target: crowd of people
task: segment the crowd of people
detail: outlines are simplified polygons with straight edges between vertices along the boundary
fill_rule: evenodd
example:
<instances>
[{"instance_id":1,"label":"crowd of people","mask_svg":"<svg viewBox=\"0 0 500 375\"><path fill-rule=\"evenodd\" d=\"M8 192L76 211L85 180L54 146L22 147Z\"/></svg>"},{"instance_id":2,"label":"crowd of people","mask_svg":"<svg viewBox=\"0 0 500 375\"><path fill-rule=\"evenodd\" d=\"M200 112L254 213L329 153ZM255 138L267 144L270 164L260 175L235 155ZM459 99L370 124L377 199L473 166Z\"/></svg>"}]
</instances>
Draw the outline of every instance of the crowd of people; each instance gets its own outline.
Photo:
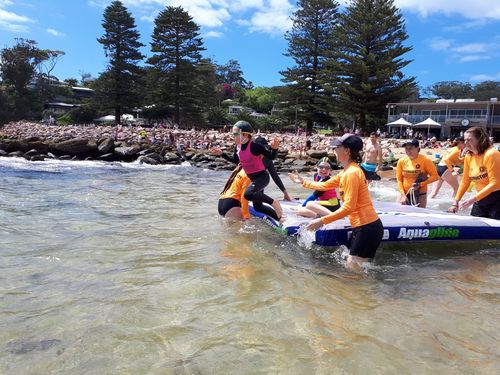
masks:
<instances>
[{"instance_id":1,"label":"crowd of people","mask_svg":"<svg viewBox=\"0 0 500 375\"><path fill-rule=\"evenodd\" d=\"M374 208L368 187L370 182L375 179L383 161L383 151L378 141L378 134L374 131L366 145L358 135L347 133L331 141L330 145L334 150L337 161L342 165L342 171L332 176L332 166L328 157L320 159L317 164L317 170L312 180L306 179L297 172L288 173L292 181L314 191L298 210L296 214L313 219L307 226L307 230L316 230L331 222L348 217L353 229L349 246L349 254L346 265L354 269L373 259L382 240L383 225ZM472 206L471 215L500 220L500 152L494 148L486 132L481 127L473 127L464 132L464 136L455 139L437 165L428 157L422 154L420 140L414 139L402 143L406 156L399 159L396 168L397 187L400 193L399 202L403 205L412 205L425 208L427 204L427 187L434 182L438 182L431 196L437 195L441 183L446 182L454 189L454 201L448 211L454 213ZM240 120L231 128L234 147L232 155L227 155L218 147L212 149L213 153L238 164L220 195L219 212L222 216L241 219L248 218L248 201L252 202L255 209L279 221L283 213L279 200L266 195L264 191L270 180L269 174L270 166L280 146L280 139L276 136L269 145L258 141L250 124ZM476 194L462 202L463 195L470 187L475 184ZM463 164L463 176L458 186L458 170ZM280 179L277 186L283 185Z\"/></svg>"}]
</instances>

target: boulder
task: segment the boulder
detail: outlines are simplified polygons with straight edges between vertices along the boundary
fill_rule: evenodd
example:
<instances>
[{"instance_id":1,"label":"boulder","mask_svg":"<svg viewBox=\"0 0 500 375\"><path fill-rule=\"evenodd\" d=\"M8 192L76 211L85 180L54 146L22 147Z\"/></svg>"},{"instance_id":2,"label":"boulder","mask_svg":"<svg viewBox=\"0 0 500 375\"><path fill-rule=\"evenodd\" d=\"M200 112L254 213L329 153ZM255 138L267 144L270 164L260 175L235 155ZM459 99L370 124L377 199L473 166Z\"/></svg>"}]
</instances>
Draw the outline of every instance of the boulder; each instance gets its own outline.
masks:
<instances>
[{"instance_id":1,"label":"boulder","mask_svg":"<svg viewBox=\"0 0 500 375\"><path fill-rule=\"evenodd\" d=\"M114 140L111 138L104 138L98 145L98 150L99 154L106 154L110 152L113 149L114 145Z\"/></svg>"},{"instance_id":2,"label":"boulder","mask_svg":"<svg viewBox=\"0 0 500 375\"><path fill-rule=\"evenodd\" d=\"M87 139L79 138L74 138L76 139L71 139L57 143L52 145L52 149L57 152L66 154L75 155L86 155L91 154L97 151L97 146L95 143L91 142Z\"/></svg>"},{"instance_id":3,"label":"boulder","mask_svg":"<svg viewBox=\"0 0 500 375\"><path fill-rule=\"evenodd\" d=\"M121 157L128 157L133 156L140 152L141 150L140 146L136 144L135 144L131 146L118 147L114 149L114 154Z\"/></svg>"},{"instance_id":4,"label":"boulder","mask_svg":"<svg viewBox=\"0 0 500 375\"><path fill-rule=\"evenodd\" d=\"M23 155L28 158L35 155L39 155L39 153L36 149L32 149L28 151Z\"/></svg>"},{"instance_id":5,"label":"boulder","mask_svg":"<svg viewBox=\"0 0 500 375\"><path fill-rule=\"evenodd\" d=\"M165 161L168 163L174 162L178 162L182 160L181 159L176 153L169 152L171 153L166 153L164 156Z\"/></svg>"},{"instance_id":6,"label":"boulder","mask_svg":"<svg viewBox=\"0 0 500 375\"><path fill-rule=\"evenodd\" d=\"M32 156L31 156L29 160L34 161L43 161L45 160L44 156L40 155L41 154L37 154Z\"/></svg>"},{"instance_id":7,"label":"boulder","mask_svg":"<svg viewBox=\"0 0 500 375\"><path fill-rule=\"evenodd\" d=\"M159 161L156 160L152 158L148 156L140 156L139 159L138 158L140 164L143 164L156 165L160 164Z\"/></svg>"},{"instance_id":8,"label":"boulder","mask_svg":"<svg viewBox=\"0 0 500 375\"><path fill-rule=\"evenodd\" d=\"M8 156L8 153L5 151L1 149L0 150L0 157L4 157Z\"/></svg>"},{"instance_id":9,"label":"boulder","mask_svg":"<svg viewBox=\"0 0 500 375\"><path fill-rule=\"evenodd\" d=\"M320 159L328 155L327 151L315 150L309 150L306 152L309 157L317 159Z\"/></svg>"}]
</instances>

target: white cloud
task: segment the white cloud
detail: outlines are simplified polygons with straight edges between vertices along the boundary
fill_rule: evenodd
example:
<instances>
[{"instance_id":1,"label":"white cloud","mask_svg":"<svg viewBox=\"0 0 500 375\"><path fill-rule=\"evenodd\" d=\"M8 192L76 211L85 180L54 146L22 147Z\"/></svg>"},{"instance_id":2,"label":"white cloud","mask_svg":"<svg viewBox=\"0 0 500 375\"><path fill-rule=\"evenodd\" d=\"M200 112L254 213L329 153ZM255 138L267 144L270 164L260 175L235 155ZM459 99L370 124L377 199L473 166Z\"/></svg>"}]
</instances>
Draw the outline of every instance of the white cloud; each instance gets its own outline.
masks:
<instances>
[{"instance_id":1,"label":"white cloud","mask_svg":"<svg viewBox=\"0 0 500 375\"><path fill-rule=\"evenodd\" d=\"M471 76L470 79L472 81L481 81L496 80L500 80L500 72L495 75L480 74Z\"/></svg>"},{"instance_id":2,"label":"white cloud","mask_svg":"<svg viewBox=\"0 0 500 375\"><path fill-rule=\"evenodd\" d=\"M0 29L18 33L26 32L30 29L27 24L35 22L27 17L5 10L3 7L14 4L10 1L0 1Z\"/></svg>"},{"instance_id":3,"label":"white cloud","mask_svg":"<svg viewBox=\"0 0 500 375\"><path fill-rule=\"evenodd\" d=\"M491 50L492 46L486 43L470 43L472 44L467 44L460 46L454 47L453 46L452 51L462 53L479 53L486 52L490 50Z\"/></svg>"},{"instance_id":4,"label":"white cloud","mask_svg":"<svg viewBox=\"0 0 500 375\"><path fill-rule=\"evenodd\" d=\"M448 50L451 46L454 41L453 39L446 39L438 37L434 37L436 38L432 38L429 44L430 48L434 50L439 51Z\"/></svg>"},{"instance_id":5,"label":"white cloud","mask_svg":"<svg viewBox=\"0 0 500 375\"><path fill-rule=\"evenodd\" d=\"M50 28L46 29L46 30L48 33L53 35L57 37L61 37L65 36L65 34L54 29Z\"/></svg>"},{"instance_id":6,"label":"white cloud","mask_svg":"<svg viewBox=\"0 0 500 375\"><path fill-rule=\"evenodd\" d=\"M223 36L223 33L218 31L209 31L203 35L205 39L206 38L219 38Z\"/></svg>"},{"instance_id":7,"label":"white cloud","mask_svg":"<svg viewBox=\"0 0 500 375\"><path fill-rule=\"evenodd\" d=\"M466 55L464 56L460 56L459 58L459 62L470 62L484 60L489 60L493 57L486 55Z\"/></svg>"},{"instance_id":8,"label":"white cloud","mask_svg":"<svg viewBox=\"0 0 500 375\"><path fill-rule=\"evenodd\" d=\"M458 14L469 19L500 19L500 1L496 0L476 0L472 1L442 0L396 0L395 4L402 9L411 11L425 17L438 13L443 13L449 15Z\"/></svg>"},{"instance_id":9,"label":"white cloud","mask_svg":"<svg viewBox=\"0 0 500 375\"><path fill-rule=\"evenodd\" d=\"M282 34L292 27L292 23L290 16L293 11L293 7L288 0L270 0L268 4L259 9L249 20L238 20L239 24L248 26L251 32L259 32L273 34Z\"/></svg>"}]
</instances>

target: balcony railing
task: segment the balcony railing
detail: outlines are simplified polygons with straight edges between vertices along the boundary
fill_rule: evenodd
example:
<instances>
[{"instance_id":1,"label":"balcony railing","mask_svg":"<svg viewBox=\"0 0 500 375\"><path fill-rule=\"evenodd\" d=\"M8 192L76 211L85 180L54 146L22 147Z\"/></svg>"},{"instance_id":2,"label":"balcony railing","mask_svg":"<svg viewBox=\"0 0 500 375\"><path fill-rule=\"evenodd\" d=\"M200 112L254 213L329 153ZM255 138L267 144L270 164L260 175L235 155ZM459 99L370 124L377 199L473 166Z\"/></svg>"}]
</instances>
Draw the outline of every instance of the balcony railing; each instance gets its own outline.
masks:
<instances>
[{"instance_id":1,"label":"balcony railing","mask_svg":"<svg viewBox=\"0 0 500 375\"><path fill-rule=\"evenodd\" d=\"M459 120L463 119L476 120L487 122L488 124L493 123L500 123L500 116L473 115L469 116L457 115L433 115L429 116L425 115L389 115L388 118L388 122L392 122L398 120L399 118L403 118L413 124L421 122L425 120L429 117L433 120L439 123L443 124L451 120Z\"/></svg>"}]
</instances>

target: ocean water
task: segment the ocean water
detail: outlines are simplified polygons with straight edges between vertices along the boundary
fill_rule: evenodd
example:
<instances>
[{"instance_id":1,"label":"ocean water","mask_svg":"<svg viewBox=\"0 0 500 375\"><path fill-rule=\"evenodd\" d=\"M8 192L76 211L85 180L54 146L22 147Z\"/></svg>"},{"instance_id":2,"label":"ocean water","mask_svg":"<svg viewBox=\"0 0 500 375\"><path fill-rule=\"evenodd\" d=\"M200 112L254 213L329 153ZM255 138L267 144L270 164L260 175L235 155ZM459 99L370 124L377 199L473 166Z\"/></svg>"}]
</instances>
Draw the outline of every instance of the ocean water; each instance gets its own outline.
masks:
<instances>
[{"instance_id":1,"label":"ocean water","mask_svg":"<svg viewBox=\"0 0 500 375\"><path fill-rule=\"evenodd\" d=\"M438 245L402 244L379 248L374 264L362 275L343 268L343 248L325 249L280 235L261 222L228 223L217 216L217 196L229 174L199 169L188 166L142 166L138 164L110 164L95 162L28 162L22 159L0 158L0 374L437 374L491 374L500 373L500 244L495 242L451 243ZM394 182L385 181L371 188L374 199L393 200L397 197ZM445 209L449 203L445 186L438 199L430 201L429 208ZM284 179L293 196L307 197L308 193ZM274 187L270 194L280 196Z\"/></svg>"}]
</instances>

